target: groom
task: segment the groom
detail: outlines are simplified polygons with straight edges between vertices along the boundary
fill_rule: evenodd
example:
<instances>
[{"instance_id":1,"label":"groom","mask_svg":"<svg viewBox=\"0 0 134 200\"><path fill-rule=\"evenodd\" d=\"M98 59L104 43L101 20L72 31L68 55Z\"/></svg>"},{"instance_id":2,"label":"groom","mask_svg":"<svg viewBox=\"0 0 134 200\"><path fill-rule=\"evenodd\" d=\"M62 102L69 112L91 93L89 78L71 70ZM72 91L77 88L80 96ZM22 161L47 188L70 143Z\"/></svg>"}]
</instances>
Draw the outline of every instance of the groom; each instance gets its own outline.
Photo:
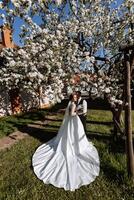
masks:
<instances>
[{"instance_id":1,"label":"groom","mask_svg":"<svg viewBox=\"0 0 134 200\"><path fill-rule=\"evenodd\" d=\"M76 106L78 116L79 116L84 127L85 132L86 134L86 123L87 109L87 104L86 100L82 99L81 94L81 92L79 91L76 92L77 98L77 108Z\"/></svg>"}]
</instances>

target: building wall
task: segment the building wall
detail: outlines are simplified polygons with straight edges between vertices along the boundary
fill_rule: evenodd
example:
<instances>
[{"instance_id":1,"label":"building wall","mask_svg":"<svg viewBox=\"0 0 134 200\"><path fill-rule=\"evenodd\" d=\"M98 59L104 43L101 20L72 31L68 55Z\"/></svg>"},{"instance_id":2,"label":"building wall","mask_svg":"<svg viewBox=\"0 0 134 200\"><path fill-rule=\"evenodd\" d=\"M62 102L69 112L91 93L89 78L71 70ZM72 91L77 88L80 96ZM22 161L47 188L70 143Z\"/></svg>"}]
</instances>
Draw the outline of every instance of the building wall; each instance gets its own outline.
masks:
<instances>
[{"instance_id":1,"label":"building wall","mask_svg":"<svg viewBox=\"0 0 134 200\"><path fill-rule=\"evenodd\" d=\"M0 88L0 116L2 116L14 114L30 110L33 108L38 108L39 106L39 102L38 98L36 98L24 91L20 93L15 92L15 90L12 90L8 92L6 89L3 92ZM12 30L7 26L0 26L1 30L0 35L1 33L0 42L0 51L2 51L2 49L8 47L12 48L16 48L17 46L12 40ZM1 62L2 64L2 59Z\"/></svg>"},{"instance_id":2,"label":"building wall","mask_svg":"<svg viewBox=\"0 0 134 200\"><path fill-rule=\"evenodd\" d=\"M39 99L36 97L34 97L30 94L25 91L20 92L19 97L20 95L21 101L21 111L20 108L15 110L17 111L15 112L13 112L11 102L9 93L5 90L5 91L0 90L0 117L8 115L15 114L28 111L33 109L36 108L40 108L40 106ZM44 106L45 108L45 103Z\"/></svg>"}]
</instances>

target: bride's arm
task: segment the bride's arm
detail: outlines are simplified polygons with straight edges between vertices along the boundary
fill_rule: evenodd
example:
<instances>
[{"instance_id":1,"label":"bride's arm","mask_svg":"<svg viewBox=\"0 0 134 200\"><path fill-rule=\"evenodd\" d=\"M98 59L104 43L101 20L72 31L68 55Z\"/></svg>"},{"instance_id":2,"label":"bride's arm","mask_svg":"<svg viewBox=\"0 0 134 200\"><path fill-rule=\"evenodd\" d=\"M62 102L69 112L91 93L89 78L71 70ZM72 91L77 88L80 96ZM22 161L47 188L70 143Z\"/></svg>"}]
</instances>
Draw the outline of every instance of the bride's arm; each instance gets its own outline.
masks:
<instances>
[{"instance_id":1,"label":"bride's arm","mask_svg":"<svg viewBox=\"0 0 134 200\"><path fill-rule=\"evenodd\" d=\"M70 115L72 116L76 116L76 106L74 102L71 106Z\"/></svg>"}]
</instances>

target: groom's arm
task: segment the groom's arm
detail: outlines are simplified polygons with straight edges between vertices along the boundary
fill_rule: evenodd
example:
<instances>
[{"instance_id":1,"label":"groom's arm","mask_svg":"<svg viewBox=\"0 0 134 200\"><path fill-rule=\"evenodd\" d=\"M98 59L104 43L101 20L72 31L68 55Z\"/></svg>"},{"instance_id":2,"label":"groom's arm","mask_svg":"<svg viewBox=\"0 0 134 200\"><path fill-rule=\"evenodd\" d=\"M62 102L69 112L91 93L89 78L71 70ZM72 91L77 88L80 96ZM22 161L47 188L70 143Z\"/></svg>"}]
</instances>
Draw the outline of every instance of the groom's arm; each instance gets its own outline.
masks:
<instances>
[{"instance_id":1,"label":"groom's arm","mask_svg":"<svg viewBox=\"0 0 134 200\"><path fill-rule=\"evenodd\" d=\"M80 115L86 115L87 113L87 104L86 100L83 100L83 105L82 103L83 107L81 111L81 107L80 110L78 107L77 111L77 114Z\"/></svg>"},{"instance_id":2,"label":"groom's arm","mask_svg":"<svg viewBox=\"0 0 134 200\"><path fill-rule=\"evenodd\" d=\"M85 100L83 100L83 115L86 115L87 113L87 101Z\"/></svg>"}]
</instances>

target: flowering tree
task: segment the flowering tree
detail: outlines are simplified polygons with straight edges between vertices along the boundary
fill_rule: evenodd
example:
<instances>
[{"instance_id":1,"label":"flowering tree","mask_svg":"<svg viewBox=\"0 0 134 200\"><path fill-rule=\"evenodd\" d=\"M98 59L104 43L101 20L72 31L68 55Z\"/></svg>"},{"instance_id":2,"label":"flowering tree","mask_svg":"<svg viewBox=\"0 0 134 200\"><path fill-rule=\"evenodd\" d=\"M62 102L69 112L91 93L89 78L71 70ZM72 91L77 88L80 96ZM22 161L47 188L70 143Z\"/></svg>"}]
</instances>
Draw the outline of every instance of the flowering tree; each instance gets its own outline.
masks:
<instances>
[{"instance_id":1,"label":"flowering tree","mask_svg":"<svg viewBox=\"0 0 134 200\"><path fill-rule=\"evenodd\" d=\"M39 86L43 86L48 91L53 91L54 100L58 101L63 98L62 91L64 84L63 84L65 77L68 77L68 74L72 72L79 63L80 65L80 60L75 58L81 53L77 44L72 40L67 37L67 33L64 29L62 24L58 24L57 23L59 30L54 30L46 28L36 35L32 35L32 38L27 38L25 42L25 46L21 48L11 49L3 49L2 56L6 58L6 61L2 68L0 72L2 77L1 81L1 85L6 86L8 90L14 87L26 88L34 93L37 93Z\"/></svg>"},{"instance_id":2,"label":"flowering tree","mask_svg":"<svg viewBox=\"0 0 134 200\"><path fill-rule=\"evenodd\" d=\"M62 94L62 89L66 83L70 92L73 87L70 83L70 75L84 71L91 75L85 75L81 72L81 82L74 89L86 90L89 91L93 98L107 96L112 107L116 107L117 104L121 104L123 90L122 85L119 85L120 79L123 79L121 71L122 65L120 61L117 66L117 58L121 56L114 57L111 61L112 57L117 54L120 43L128 42L128 43L133 41L132 35L133 31L132 27L133 21L133 1L129 0L118 6L115 6L116 2L111 0L107 1L102 0L92 1L44 1L32 1L28 0L22 1L13 0L1 3L1 7L7 11L5 16L3 13L1 16L5 24L13 25L16 16L24 20L25 24L21 27L22 29L21 36L24 42L25 46L18 49L5 49L2 54L6 59L5 67L1 68L1 84L6 85L9 89L16 86L21 88L25 87L35 95L37 95L39 85L45 86L52 95L53 92L53 100L59 101L63 98ZM33 21L33 15L39 14L42 20L42 25L40 26ZM63 12L66 6L70 10L70 14L67 15ZM93 73L96 78L92 79L91 73ZM12 2L12 10L10 5Z\"/></svg>"},{"instance_id":3,"label":"flowering tree","mask_svg":"<svg viewBox=\"0 0 134 200\"><path fill-rule=\"evenodd\" d=\"M63 99L62 90L65 86L70 91L78 89L89 91L92 98L101 97L106 97L110 104L114 115L117 114L115 121L118 127L120 122L120 114L123 106L121 106L123 98L123 66L121 54L118 54L120 44L125 42L129 43L133 43L133 1L131 0L126 1L119 6L113 5L118 2L112 0L106 1L102 0L92 1L43 1L32 1L28 0L18 1L5 1L5 5L1 3L1 7L7 11L6 15L1 15L6 25L10 23L12 27L16 16L24 20L24 24L22 27L21 37L25 45L22 47L15 49L4 49L2 56L6 58L6 61L0 72L1 80L1 85L5 86L9 89L14 87L25 88L34 95L38 95L39 86L42 86L51 97L52 101L59 101ZM77 86L72 84L70 80L71 76L76 73L79 73L81 81ZM40 26L33 21L33 15L39 14L42 20L42 25ZM64 13L65 5L70 11L67 16ZM11 2L13 8L11 9Z\"/></svg>"},{"instance_id":4,"label":"flowering tree","mask_svg":"<svg viewBox=\"0 0 134 200\"><path fill-rule=\"evenodd\" d=\"M114 76L118 70L114 68L114 73L108 75L111 64L110 59L113 55L117 53L119 44L125 42L125 41L132 42L133 38L132 37L133 9L133 1L128 0L113 10L112 5L117 2L111 0L107 1L97 0L96 2L88 1L69 1L68 6L70 9L70 13L67 20L63 14L63 8L67 5L67 1L54 1L52 4L51 1L32 1L28 0L22 1L13 0L11 1L5 1L5 5L1 3L1 7L7 11L7 15L1 14L5 24L13 24L16 16L20 17L25 23L22 27L21 37L23 38L25 46L19 49L14 50L8 49L4 50L3 55L6 57L7 61L6 67L1 70L1 77L3 73L4 75L3 79L9 88L16 85L21 84L28 88L32 87L37 89L38 84L47 86L47 82L53 91L54 87L56 92L62 99L61 90L63 87L63 83L67 82L69 75L83 70L82 65L88 73L96 73L98 78L93 81L90 80L89 76L82 76L82 80L78 88L83 88L91 92L93 97L104 96L105 93L109 93L109 97L111 104L119 102L116 100L121 92L121 88L117 85L119 79L114 77ZM35 14L39 14L43 23L43 28L35 23L32 19ZM56 79L56 88L52 77L56 77L60 82L59 86ZM15 68L19 69L19 74L17 74ZM13 8L12 10L9 4L12 3ZM99 58L101 53L103 59ZM55 10L51 9L51 5ZM5 71L7 68L7 75ZM98 70L95 69L99 66ZM57 86L60 89L56 89Z\"/></svg>"},{"instance_id":5,"label":"flowering tree","mask_svg":"<svg viewBox=\"0 0 134 200\"><path fill-rule=\"evenodd\" d=\"M107 96L112 107L122 103L122 98L123 90L121 80L123 80L121 70L123 69L122 64L120 61L121 56L115 56L118 52L120 44L125 42L132 43L133 41L133 9L134 5L132 0L128 0L117 6L113 4L118 3L112 0L106 1L102 0L92 1L50 1L39 0L41 1L22 0L22 1L13 0L1 3L1 7L7 11L5 16L3 13L1 16L5 24L13 25L16 16L24 20L25 24L21 27L22 29L21 36L23 39L25 46L18 49L5 49L2 54L6 59L5 67L1 68L1 84L5 85L9 88L22 85L34 94L37 94L38 86L44 86L50 90L53 94L53 100L56 99L58 101L63 98L62 94L62 89L66 83L69 90L74 87L70 83L70 75L84 71L91 75L85 75L81 72L81 82L74 89L86 90L89 91L93 98ZM42 20L42 25L40 26L33 21L33 15L39 14ZM70 12L67 16L63 13L66 5ZM91 73L93 73L96 78L92 79ZM10 5L12 2L12 10Z\"/></svg>"}]
</instances>

